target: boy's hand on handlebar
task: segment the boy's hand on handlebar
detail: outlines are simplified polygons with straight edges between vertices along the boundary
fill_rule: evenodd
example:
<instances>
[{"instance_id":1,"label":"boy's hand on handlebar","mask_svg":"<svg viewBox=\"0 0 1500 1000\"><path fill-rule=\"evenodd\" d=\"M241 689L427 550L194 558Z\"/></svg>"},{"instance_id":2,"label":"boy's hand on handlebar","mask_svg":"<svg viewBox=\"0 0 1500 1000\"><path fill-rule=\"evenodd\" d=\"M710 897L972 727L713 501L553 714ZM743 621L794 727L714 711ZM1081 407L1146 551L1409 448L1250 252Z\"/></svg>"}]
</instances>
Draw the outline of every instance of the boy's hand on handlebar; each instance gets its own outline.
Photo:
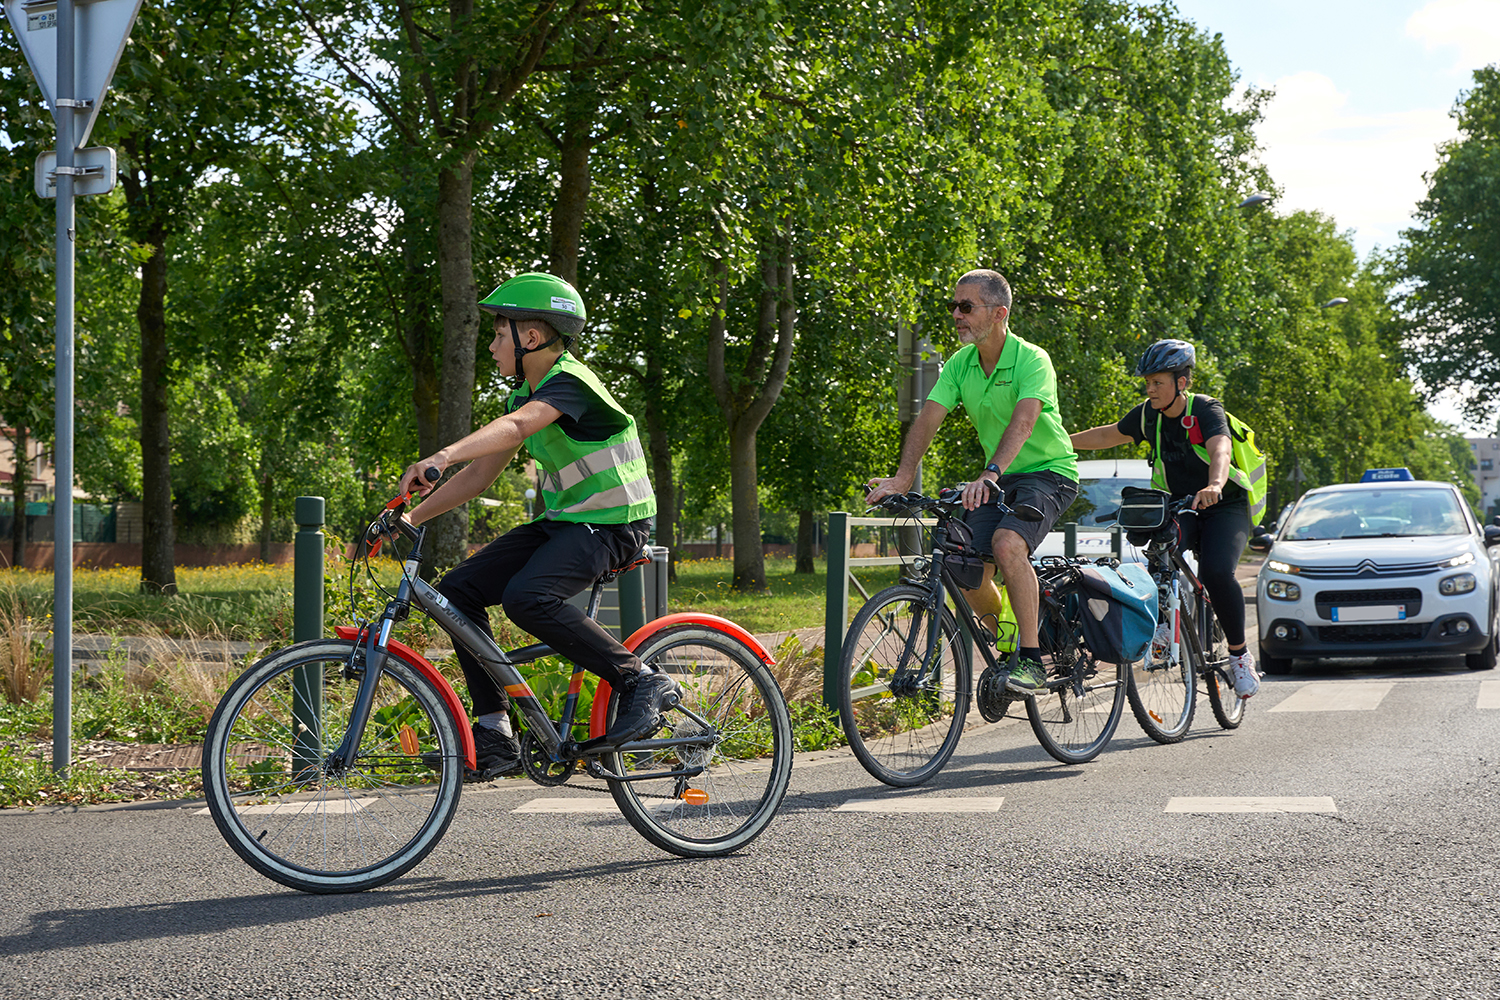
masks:
<instances>
[{"instance_id":1,"label":"boy's hand on handlebar","mask_svg":"<svg viewBox=\"0 0 1500 1000\"><path fill-rule=\"evenodd\" d=\"M431 491L436 483L440 480L446 464L435 456L419 460L411 465L403 472L398 488L403 493L424 496Z\"/></svg>"}]
</instances>

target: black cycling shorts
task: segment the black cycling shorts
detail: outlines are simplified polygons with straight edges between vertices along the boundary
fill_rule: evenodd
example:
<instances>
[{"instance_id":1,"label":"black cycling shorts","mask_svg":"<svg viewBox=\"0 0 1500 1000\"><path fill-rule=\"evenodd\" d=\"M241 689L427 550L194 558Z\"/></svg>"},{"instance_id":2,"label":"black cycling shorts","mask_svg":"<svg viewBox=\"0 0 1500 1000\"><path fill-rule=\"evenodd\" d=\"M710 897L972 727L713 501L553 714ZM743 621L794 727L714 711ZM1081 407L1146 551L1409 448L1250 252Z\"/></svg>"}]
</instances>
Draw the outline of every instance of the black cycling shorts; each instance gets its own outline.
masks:
<instances>
[{"instance_id":1,"label":"black cycling shorts","mask_svg":"<svg viewBox=\"0 0 1500 1000\"><path fill-rule=\"evenodd\" d=\"M1028 553L1034 552L1061 515L1078 496L1078 482L1058 473L1045 469L1039 472L1002 475L998 482L1006 503L1012 507L1027 503L1045 514L1041 521L1031 522L1001 512L993 502L965 513L964 519L974 532L974 547L993 562L993 534L1002 528L1014 532L1027 542Z\"/></svg>"}]
</instances>

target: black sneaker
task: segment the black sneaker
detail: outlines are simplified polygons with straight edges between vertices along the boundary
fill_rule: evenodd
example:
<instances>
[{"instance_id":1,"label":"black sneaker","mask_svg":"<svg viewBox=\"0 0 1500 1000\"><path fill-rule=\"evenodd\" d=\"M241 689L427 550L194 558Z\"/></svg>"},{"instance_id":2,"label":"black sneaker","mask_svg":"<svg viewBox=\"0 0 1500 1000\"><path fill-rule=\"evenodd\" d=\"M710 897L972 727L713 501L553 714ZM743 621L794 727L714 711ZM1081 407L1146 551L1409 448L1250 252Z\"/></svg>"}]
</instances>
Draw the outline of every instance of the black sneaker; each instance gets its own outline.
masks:
<instances>
[{"instance_id":1,"label":"black sneaker","mask_svg":"<svg viewBox=\"0 0 1500 1000\"><path fill-rule=\"evenodd\" d=\"M498 730L476 724L473 727L477 768L472 770L466 769L465 779L472 781L488 781L498 777L516 773L521 770L520 748L514 736L505 734Z\"/></svg>"},{"instance_id":2,"label":"black sneaker","mask_svg":"<svg viewBox=\"0 0 1500 1000\"><path fill-rule=\"evenodd\" d=\"M612 746L647 737L663 725L662 709L676 704L680 698L680 686L664 673L643 672L625 675L620 685L615 719L605 732L604 743Z\"/></svg>"}]
</instances>

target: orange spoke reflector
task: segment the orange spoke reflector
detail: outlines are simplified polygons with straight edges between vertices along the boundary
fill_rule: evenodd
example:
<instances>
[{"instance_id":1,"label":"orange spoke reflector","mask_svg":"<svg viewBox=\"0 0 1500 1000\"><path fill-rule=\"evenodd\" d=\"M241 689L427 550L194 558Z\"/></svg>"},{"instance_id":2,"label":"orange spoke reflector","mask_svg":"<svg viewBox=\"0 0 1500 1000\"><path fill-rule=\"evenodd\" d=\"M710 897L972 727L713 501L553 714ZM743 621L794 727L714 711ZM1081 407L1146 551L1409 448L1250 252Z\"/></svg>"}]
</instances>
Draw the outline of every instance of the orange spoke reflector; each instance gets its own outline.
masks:
<instances>
[{"instance_id":1,"label":"orange spoke reflector","mask_svg":"<svg viewBox=\"0 0 1500 1000\"><path fill-rule=\"evenodd\" d=\"M1148 714L1158 723L1164 724L1161 716L1154 711L1149 711Z\"/></svg>"},{"instance_id":2,"label":"orange spoke reflector","mask_svg":"<svg viewBox=\"0 0 1500 1000\"><path fill-rule=\"evenodd\" d=\"M405 754L413 756L417 755L419 750L417 734L409 725L403 725L397 736L402 750Z\"/></svg>"},{"instance_id":3,"label":"orange spoke reflector","mask_svg":"<svg viewBox=\"0 0 1500 1000\"><path fill-rule=\"evenodd\" d=\"M703 790L692 788L687 788L680 796L682 800L690 804L699 805L703 805L709 803L709 794Z\"/></svg>"}]
</instances>

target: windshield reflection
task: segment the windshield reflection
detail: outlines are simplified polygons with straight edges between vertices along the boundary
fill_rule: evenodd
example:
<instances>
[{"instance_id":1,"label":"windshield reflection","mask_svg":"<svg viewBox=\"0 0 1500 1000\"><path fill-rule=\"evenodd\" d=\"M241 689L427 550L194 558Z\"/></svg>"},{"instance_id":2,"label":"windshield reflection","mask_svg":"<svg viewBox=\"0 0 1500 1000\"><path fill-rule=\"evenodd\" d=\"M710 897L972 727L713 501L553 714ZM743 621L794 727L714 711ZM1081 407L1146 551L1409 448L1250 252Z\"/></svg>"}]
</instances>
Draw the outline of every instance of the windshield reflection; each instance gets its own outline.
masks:
<instances>
[{"instance_id":1,"label":"windshield reflection","mask_svg":"<svg viewBox=\"0 0 1500 1000\"><path fill-rule=\"evenodd\" d=\"M1361 538L1434 536L1464 534L1469 530L1453 493L1439 489L1340 490L1305 497L1291 514L1280 537L1289 540L1324 540Z\"/></svg>"}]
</instances>

